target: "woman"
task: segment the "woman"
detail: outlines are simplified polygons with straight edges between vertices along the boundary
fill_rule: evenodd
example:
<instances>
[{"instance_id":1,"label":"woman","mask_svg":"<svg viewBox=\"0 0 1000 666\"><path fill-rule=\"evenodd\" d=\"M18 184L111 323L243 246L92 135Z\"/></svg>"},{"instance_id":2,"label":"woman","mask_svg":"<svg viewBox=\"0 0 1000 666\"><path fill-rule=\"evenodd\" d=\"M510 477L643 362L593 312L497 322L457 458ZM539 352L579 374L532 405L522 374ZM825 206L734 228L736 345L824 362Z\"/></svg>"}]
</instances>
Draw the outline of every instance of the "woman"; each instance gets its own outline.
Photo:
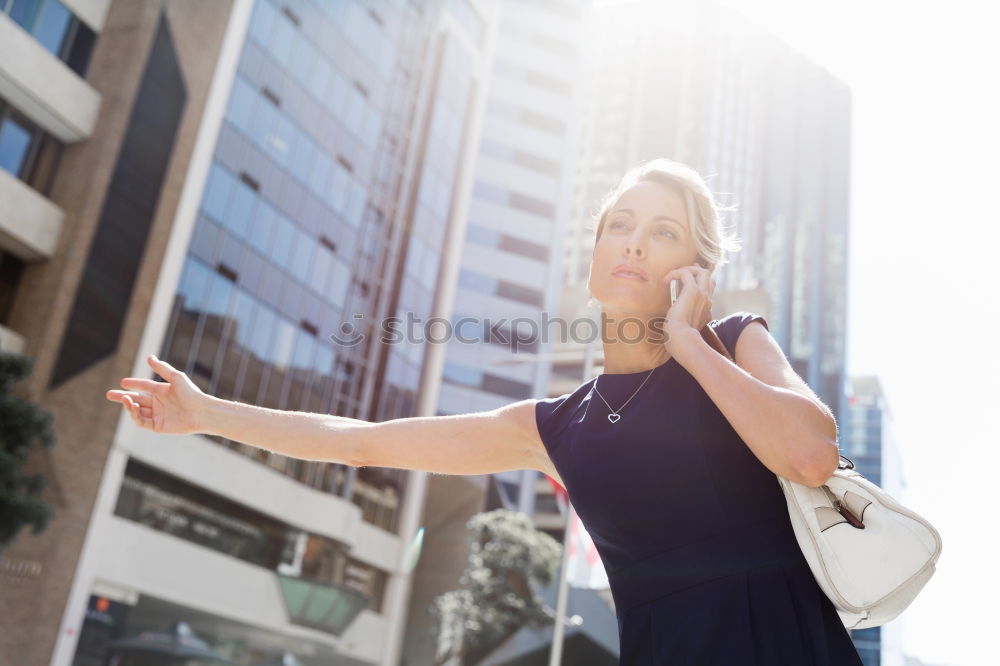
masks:
<instances>
[{"instance_id":1,"label":"woman","mask_svg":"<svg viewBox=\"0 0 1000 666\"><path fill-rule=\"evenodd\" d=\"M122 403L139 426L161 433L209 433L303 459L469 475L521 469L538 469L562 482L598 548L609 577L618 620L622 663L630 666L672 664L846 665L862 663L832 604L818 586L796 542L776 475L807 485L820 486L838 466L837 426L831 412L793 371L760 315L738 313L712 321L713 274L735 242L722 232L719 207L700 176L687 166L661 158L630 170L600 208L588 288L601 307L605 372L565 396L521 401L488 412L399 419L377 423L330 415L280 411L222 400L203 394L183 373L150 355L149 364L167 383L128 377L106 397ZM735 364L708 345L700 332L711 325L735 360ZM668 286L676 278L682 287L673 304Z\"/></svg>"}]
</instances>

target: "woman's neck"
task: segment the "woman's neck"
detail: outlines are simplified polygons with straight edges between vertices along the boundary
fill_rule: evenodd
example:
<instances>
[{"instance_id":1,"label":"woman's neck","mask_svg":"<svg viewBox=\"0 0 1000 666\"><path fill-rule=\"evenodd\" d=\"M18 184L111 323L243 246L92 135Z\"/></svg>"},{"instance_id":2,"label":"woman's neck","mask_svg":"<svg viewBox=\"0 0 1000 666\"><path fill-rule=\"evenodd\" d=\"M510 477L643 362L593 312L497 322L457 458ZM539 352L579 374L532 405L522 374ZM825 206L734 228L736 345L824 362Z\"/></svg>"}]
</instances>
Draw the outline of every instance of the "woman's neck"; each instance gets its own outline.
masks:
<instances>
[{"instance_id":1,"label":"woman's neck","mask_svg":"<svg viewBox=\"0 0 1000 666\"><path fill-rule=\"evenodd\" d=\"M671 356L664 345L664 337L662 331L662 317L641 315L607 314L603 310L601 314L602 338L604 357L604 374L627 374L649 370L667 362Z\"/></svg>"}]
</instances>

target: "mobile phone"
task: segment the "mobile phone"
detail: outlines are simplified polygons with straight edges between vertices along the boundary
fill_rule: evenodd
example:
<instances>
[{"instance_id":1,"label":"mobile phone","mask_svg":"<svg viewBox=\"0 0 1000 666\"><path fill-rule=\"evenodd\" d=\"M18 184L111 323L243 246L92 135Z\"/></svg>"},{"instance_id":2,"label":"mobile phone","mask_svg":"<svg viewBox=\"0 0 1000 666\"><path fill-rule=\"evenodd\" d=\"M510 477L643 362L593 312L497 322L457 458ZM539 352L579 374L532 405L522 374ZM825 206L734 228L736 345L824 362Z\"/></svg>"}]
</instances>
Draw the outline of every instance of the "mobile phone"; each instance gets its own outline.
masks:
<instances>
[{"instance_id":1,"label":"mobile phone","mask_svg":"<svg viewBox=\"0 0 1000 666\"><path fill-rule=\"evenodd\" d=\"M681 281L677 279L672 279L670 282L670 291L671 307L677 299L679 295L681 288Z\"/></svg>"}]
</instances>

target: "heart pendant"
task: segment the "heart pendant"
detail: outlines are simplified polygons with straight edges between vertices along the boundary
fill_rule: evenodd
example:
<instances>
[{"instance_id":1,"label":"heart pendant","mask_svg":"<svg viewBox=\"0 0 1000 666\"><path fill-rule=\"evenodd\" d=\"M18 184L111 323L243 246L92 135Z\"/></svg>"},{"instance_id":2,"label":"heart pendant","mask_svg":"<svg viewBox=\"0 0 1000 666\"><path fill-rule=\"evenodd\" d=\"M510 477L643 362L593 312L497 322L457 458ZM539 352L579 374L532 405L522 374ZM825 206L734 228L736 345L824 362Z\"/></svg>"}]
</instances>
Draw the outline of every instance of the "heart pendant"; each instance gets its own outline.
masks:
<instances>
[{"instance_id":1,"label":"heart pendant","mask_svg":"<svg viewBox=\"0 0 1000 666\"><path fill-rule=\"evenodd\" d=\"M616 413L610 413L608 416L609 422L613 423L617 422L620 418L620 414Z\"/></svg>"}]
</instances>

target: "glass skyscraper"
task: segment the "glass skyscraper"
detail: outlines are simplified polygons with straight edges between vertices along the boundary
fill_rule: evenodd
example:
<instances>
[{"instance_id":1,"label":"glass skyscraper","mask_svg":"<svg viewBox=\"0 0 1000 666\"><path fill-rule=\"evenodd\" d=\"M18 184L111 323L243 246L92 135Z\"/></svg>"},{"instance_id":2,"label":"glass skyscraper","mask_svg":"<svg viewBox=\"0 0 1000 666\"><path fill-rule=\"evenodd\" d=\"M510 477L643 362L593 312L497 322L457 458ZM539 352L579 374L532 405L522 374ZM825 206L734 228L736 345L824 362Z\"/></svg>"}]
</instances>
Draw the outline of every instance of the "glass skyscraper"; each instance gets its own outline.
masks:
<instances>
[{"instance_id":1,"label":"glass skyscraper","mask_svg":"<svg viewBox=\"0 0 1000 666\"><path fill-rule=\"evenodd\" d=\"M201 7L225 34L208 88L200 89L185 66L206 60L182 57L176 80L191 90L173 108L202 112L183 126L198 135L173 156L184 173L162 199L176 211L159 275L142 289L154 294L141 345L182 370L206 393L249 404L380 421L414 415L426 379L428 348L418 337L391 344L382 339L386 318L413 316L425 320L441 307L440 294L452 279L442 271L447 238L464 233L466 219L457 213L474 188L469 163L479 127L490 36L495 29L495 4L454 0L437 3L394 2L379 4L317 0L234 0L227 15ZM418 501L405 470L299 460L217 437L184 436L166 448L129 423L115 435L86 546L81 553L65 621L84 635L78 643L65 638L57 649L80 662L100 658L110 638L98 624L115 615L118 631L165 630L169 619L179 619L234 660L254 660L286 650L313 659L366 665L398 660L410 578L402 563L407 503ZM184 22L186 12L173 8L162 17L159 45L169 44L168 25ZM106 552L112 543L131 543L127 552ZM151 144L165 161L171 151Z\"/></svg>"},{"instance_id":2,"label":"glass skyscraper","mask_svg":"<svg viewBox=\"0 0 1000 666\"><path fill-rule=\"evenodd\" d=\"M841 425L841 453L855 463L856 470L891 496L901 501L905 483L902 473L902 461L893 423L893 416L888 398L877 375L849 376L847 382L844 420ZM904 660L901 642L901 630L904 615L882 626L852 631L851 635L866 666L900 666Z\"/></svg>"}]
</instances>

